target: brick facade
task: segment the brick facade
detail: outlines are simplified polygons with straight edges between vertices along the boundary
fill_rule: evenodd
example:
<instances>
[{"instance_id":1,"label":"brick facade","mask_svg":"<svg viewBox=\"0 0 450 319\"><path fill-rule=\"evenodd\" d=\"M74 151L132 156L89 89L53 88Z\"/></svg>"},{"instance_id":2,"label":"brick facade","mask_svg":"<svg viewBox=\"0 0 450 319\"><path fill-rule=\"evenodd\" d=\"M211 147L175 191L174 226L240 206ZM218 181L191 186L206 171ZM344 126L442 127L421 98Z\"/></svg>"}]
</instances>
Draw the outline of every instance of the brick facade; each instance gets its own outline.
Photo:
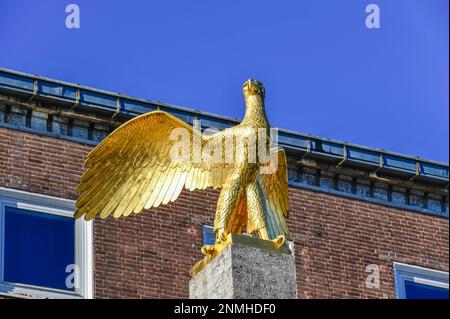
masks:
<instances>
[{"instance_id":1,"label":"brick facade","mask_svg":"<svg viewBox=\"0 0 450 319\"><path fill-rule=\"evenodd\" d=\"M294 241L299 298L395 298L392 263L396 261L448 271L448 219L318 191L291 187L290 198L292 209L289 224L291 233L289 239ZM202 243L201 224L212 225L218 191L209 190L192 192L184 191L176 202L138 215L120 219L94 220L95 294L96 298L175 298L188 297L189 270L195 262L201 258L200 249ZM77 196L74 190L83 171L82 162L92 146L80 143L0 127L0 186L71 199ZM366 288L366 267L371 264L379 265L380 273L380 288Z\"/></svg>"}]
</instances>

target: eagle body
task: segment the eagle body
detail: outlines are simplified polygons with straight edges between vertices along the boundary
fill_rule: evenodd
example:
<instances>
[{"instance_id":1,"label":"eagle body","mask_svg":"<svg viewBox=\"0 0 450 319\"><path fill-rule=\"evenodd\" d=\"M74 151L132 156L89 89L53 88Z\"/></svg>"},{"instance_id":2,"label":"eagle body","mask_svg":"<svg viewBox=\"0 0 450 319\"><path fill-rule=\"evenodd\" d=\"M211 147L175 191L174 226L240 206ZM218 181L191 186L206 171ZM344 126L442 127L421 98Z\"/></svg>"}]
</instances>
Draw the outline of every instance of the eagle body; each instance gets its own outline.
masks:
<instances>
[{"instance_id":1,"label":"eagle body","mask_svg":"<svg viewBox=\"0 0 450 319\"><path fill-rule=\"evenodd\" d=\"M246 106L244 120L238 125L210 135L206 135L179 119L163 111L154 111L139 116L127 122L118 128L89 153L85 163L86 170L76 191L81 194L76 202L77 209L74 215L77 219L84 215L87 221L98 216L105 218L112 214L116 218L137 214L145 210L175 201L184 188L190 190L212 188L220 189L214 224L217 245L225 241L229 233L243 233L256 234L259 238L284 242L288 231L286 220L289 211L286 157L283 149L271 148L270 129L264 106L265 91L260 81L249 80L244 83L243 90ZM185 144L189 146L183 157L174 160L174 154L179 155ZM198 152L195 148L196 142L200 147L200 160L193 160ZM275 162L275 169L266 169Z\"/></svg>"}]
</instances>

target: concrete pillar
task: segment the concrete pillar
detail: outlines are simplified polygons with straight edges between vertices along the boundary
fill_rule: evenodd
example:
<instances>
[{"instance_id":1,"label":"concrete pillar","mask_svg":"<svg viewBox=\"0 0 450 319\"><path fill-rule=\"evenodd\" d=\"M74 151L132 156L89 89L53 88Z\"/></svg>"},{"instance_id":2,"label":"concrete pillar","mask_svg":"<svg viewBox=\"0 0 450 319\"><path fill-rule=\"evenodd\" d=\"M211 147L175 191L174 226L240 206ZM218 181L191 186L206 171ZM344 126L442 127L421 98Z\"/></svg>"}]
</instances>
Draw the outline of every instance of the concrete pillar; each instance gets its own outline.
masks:
<instances>
[{"instance_id":1,"label":"concrete pillar","mask_svg":"<svg viewBox=\"0 0 450 319\"><path fill-rule=\"evenodd\" d=\"M273 242L245 236L232 234L231 243L216 257L211 261L189 281L190 299L265 299L269 298L284 299L290 299L297 298L296 279L294 258L286 244L277 251Z\"/></svg>"}]
</instances>

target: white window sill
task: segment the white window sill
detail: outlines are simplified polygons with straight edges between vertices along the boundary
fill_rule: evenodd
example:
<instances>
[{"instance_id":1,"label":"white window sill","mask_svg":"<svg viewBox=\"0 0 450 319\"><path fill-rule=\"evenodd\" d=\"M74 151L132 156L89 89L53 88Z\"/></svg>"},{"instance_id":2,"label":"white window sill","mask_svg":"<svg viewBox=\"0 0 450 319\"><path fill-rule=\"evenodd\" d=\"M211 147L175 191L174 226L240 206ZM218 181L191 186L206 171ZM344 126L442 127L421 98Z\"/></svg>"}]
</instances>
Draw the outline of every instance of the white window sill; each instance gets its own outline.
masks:
<instances>
[{"instance_id":1,"label":"white window sill","mask_svg":"<svg viewBox=\"0 0 450 319\"><path fill-rule=\"evenodd\" d=\"M0 295L5 296L10 298L29 299L83 299L83 296L75 292L66 291L55 289L48 289L41 287L31 286L18 284L0 283Z\"/></svg>"}]
</instances>

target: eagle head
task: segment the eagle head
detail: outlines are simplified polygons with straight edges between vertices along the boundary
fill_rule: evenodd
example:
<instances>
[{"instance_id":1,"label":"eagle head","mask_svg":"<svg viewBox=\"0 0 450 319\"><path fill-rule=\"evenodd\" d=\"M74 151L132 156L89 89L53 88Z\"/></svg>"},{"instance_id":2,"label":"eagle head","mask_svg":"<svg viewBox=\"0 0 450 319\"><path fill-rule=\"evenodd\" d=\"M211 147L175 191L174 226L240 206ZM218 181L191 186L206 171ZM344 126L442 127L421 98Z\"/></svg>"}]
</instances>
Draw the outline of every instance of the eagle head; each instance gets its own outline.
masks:
<instances>
[{"instance_id":1,"label":"eagle head","mask_svg":"<svg viewBox=\"0 0 450 319\"><path fill-rule=\"evenodd\" d=\"M265 96L265 89L261 81L252 79L248 79L243 85L243 93L245 97L246 97L253 94L259 95L263 100Z\"/></svg>"}]
</instances>

